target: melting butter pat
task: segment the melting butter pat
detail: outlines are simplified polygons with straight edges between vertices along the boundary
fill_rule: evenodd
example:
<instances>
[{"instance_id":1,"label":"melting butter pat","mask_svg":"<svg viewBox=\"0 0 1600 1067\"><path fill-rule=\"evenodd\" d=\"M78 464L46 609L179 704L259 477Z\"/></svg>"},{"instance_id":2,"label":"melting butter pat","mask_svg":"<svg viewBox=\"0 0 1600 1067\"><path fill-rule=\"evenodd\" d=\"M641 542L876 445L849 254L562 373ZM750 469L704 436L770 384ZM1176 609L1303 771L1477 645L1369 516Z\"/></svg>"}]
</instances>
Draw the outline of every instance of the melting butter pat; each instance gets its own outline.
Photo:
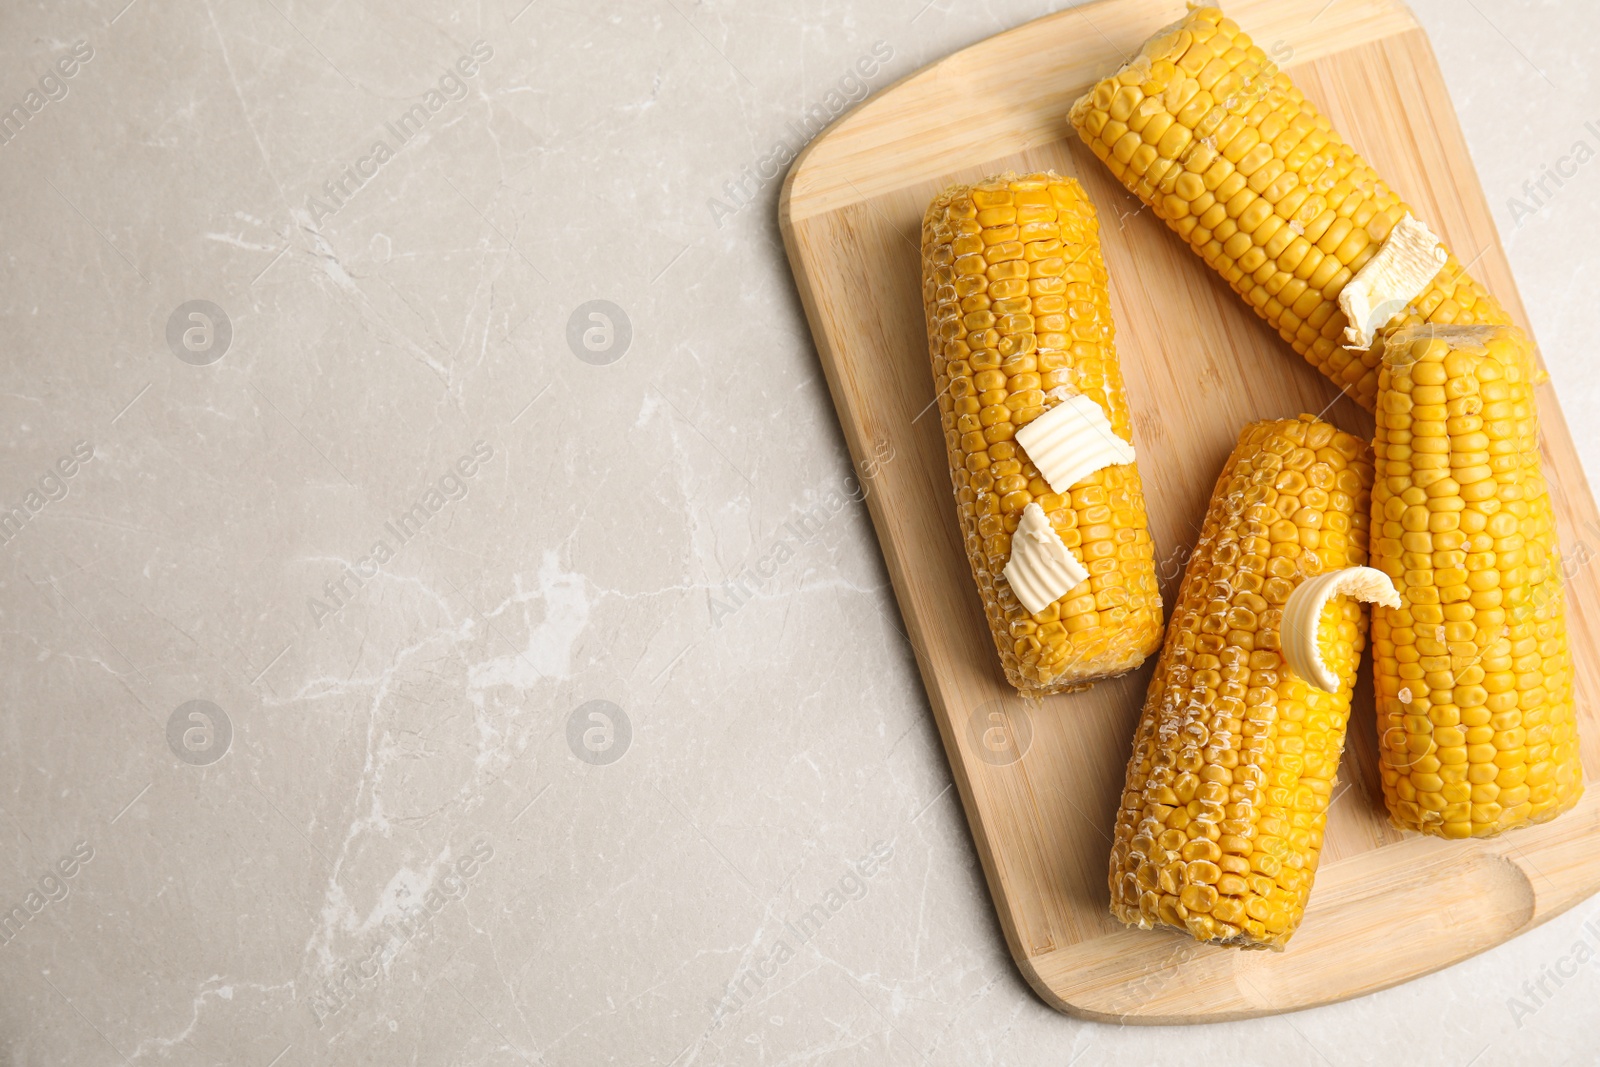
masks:
<instances>
[{"instance_id":1,"label":"melting butter pat","mask_svg":"<svg viewBox=\"0 0 1600 1067\"><path fill-rule=\"evenodd\" d=\"M1065 495L1076 482L1107 466L1132 463L1135 458L1133 446L1116 435L1100 405L1088 396L1080 394L1068 398L1017 430L1015 438L1055 493Z\"/></svg>"},{"instance_id":2,"label":"melting butter pat","mask_svg":"<svg viewBox=\"0 0 1600 1067\"><path fill-rule=\"evenodd\" d=\"M1065 594L1089 578L1089 573L1056 533L1039 503L1029 503L1025 508L1011 543L1011 556L1002 573L1018 599L1031 614L1038 614Z\"/></svg>"},{"instance_id":3,"label":"melting butter pat","mask_svg":"<svg viewBox=\"0 0 1600 1067\"><path fill-rule=\"evenodd\" d=\"M1392 229L1380 249L1345 286L1339 295L1339 304L1347 319L1345 348L1363 351L1370 349L1377 333L1424 291L1448 262L1448 253L1439 240L1424 224L1407 213Z\"/></svg>"},{"instance_id":4,"label":"melting butter pat","mask_svg":"<svg viewBox=\"0 0 1600 1067\"><path fill-rule=\"evenodd\" d=\"M1341 681L1324 661L1318 640L1319 625L1324 608L1334 596L1343 595L1393 608L1401 608L1402 601L1390 578L1384 572L1368 567L1347 567L1306 579L1289 595L1284 607L1281 626L1281 649L1290 669L1301 678L1325 692L1338 693Z\"/></svg>"}]
</instances>

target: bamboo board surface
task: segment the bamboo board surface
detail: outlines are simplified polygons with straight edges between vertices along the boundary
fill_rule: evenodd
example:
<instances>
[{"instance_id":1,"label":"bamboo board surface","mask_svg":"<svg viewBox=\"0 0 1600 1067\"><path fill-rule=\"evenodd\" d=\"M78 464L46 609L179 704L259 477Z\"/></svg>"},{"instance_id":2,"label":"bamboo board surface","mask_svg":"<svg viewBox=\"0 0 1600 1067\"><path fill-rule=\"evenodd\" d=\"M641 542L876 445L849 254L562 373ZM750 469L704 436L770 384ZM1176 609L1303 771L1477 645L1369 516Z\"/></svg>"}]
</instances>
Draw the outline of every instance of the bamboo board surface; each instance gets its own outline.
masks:
<instances>
[{"instance_id":1,"label":"bamboo board surface","mask_svg":"<svg viewBox=\"0 0 1600 1067\"><path fill-rule=\"evenodd\" d=\"M1370 668L1364 663L1315 889L1304 923L1285 952L1247 952L1196 945L1178 934L1125 929L1108 914L1108 843L1131 739L1151 667L1081 692L1027 704L1005 683L957 530L920 302L919 223L929 201L949 182L1046 169L1080 178L1098 207L1118 338L1167 608L1217 474L1245 422L1314 412L1370 440L1373 421L1295 354L1156 218L1128 195L1076 137L1065 117L1072 101L1183 10L1182 0L1104 0L1038 20L958 52L870 98L819 136L791 167L780 206L781 231L850 450L870 485L868 505L1011 954L1034 989L1053 1007L1084 1017L1135 1023L1203 1022L1267 1015L1366 994L1436 970L1516 936L1600 889L1600 648L1600 575L1589 565L1570 573L1567 585L1587 794L1578 807L1554 822L1488 841L1446 842L1403 834L1388 826L1378 783ZM1521 322L1526 318L1433 52L1412 15L1395 0L1237 0L1225 10L1292 74L1302 88ZM1597 555L1600 521L1552 388L1540 388L1545 460L1569 562Z\"/></svg>"}]
</instances>

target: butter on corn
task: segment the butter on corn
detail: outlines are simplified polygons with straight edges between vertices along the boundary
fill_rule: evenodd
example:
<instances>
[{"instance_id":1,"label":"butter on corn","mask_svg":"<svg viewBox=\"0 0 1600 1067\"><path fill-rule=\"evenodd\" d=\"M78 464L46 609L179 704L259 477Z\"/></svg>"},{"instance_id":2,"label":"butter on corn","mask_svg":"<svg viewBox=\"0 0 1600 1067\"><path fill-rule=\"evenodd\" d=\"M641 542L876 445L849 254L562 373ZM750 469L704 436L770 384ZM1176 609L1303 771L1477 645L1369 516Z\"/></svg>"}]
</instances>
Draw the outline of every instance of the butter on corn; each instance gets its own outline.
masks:
<instances>
[{"instance_id":1,"label":"butter on corn","mask_svg":"<svg viewBox=\"0 0 1600 1067\"><path fill-rule=\"evenodd\" d=\"M1075 103L1069 117L1083 139L1119 180L1192 246L1293 348L1370 411L1374 408L1383 338L1405 324L1508 324L1504 309L1452 256L1405 307L1377 328L1374 346L1356 353L1345 348L1345 329L1369 324L1349 321L1338 303L1341 294L1405 217L1414 213L1236 24L1215 7L1197 7L1145 43L1138 56Z\"/></svg>"},{"instance_id":2,"label":"butter on corn","mask_svg":"<svg viewBox=\"0 0 1600 1067\"><path fill-rule=\"evenodd\" d=\"M1109 290L1094 208L1077 181L1042 172L1022 177L1008 175L944 190L927 209L922 232L923 290L932 365L963 540L1007 679L1030 697L1065 691L1133 669L1160 645L1162 613L1138 465L1130 462L1100 467L1061 487L1052 485L1018 440L1020 432L1060 402L1092 402L1121 443L1131 443L1131 420L1113 340ZM1003 574L1026 510L1035 503L1089 578L1036 612L1020 600Z\"/></svg>"},{"instance_id":3,"label":"butter on corn","mask_svg":"<svg viewBox=\"0 0 1600 1067\"><path fill-rule=\"evenodd\" d=\"M1288 666L1297 675L1324 691L1336 692L1341 681L1322 655L1319 634L1323 613L1329 601L1341 595L1360 601L1398 607L1401 603L1399 595L1387 575L1370 567L1347 567L1304 580L1295 589L1284 606L1281 628L1283 653Z\"/></svg>"},{"instance_id":4,"label":"butter on corn","mask_svg":"<svg viewBox=\"0 0 1600 1067\"><path fill-rule=\"evenodd\" d=\"M1116 436L1104 412L1092 398L1079 394L1067 398L1017 430L1016 439L1054 492L1064 493L1083 478L1107 466L1133 463L1136 457L1133 446Z\"/></svg>"},{"instance_id":5,"label":"butter on corn","mask_svg":"<svg viewBox=\"0 0 1600 1067\"><path fill-rule=\"evenodd\" d=\"M1376 254L1359 270L1339 294L1339 305L1348 323L1345 332L1346 347L1361 351L1370 350L1379 330L1426 290L1428 285L1446 265L1450 256L1439 240L1426 226L1407 214L1394 226Z\"/></svg>"},{"instance_id":6,"label":"butter on corn","mask_svg":"<svg viewBox=\"0 0 1600 1067\"><path fill-rule=\"evenodd\" d=\"M1002 573L1014 593L1030 613L1037 614L1089 578L1089 573L1066 546L1051 525L1042 508L1035 502L1025 508L1017 530L1012 538L1011 556Z\"/></svg>"},{"instance_id":7,"label":"butter on corn","mask_svg":"<svg viewBox=\"0 0 1600 1067\"><path fill-rule=\"evenodd\" d=\"M1436 328L1414 325L1389 337L1382 367L1375 445L1377 480L1372 502L1372 564L1395 580L1402 603L1373 609L1373 660L1384 795L1393 823L1403 828L1452 838L1485 836L1551 818L1575 805L1583 790L1558 542L1551 497L1541 471L1532 346L1527 336L1512 327Z\"/></svg>"},{"instance_id":8,"label":"butter on corn","mask_svg":"<svg viewBox=\"0 0 1600 1067\"><path fill-rule=\"evenodd\" d=\"M1186 571L1136 733L1117 816L1109 876L1112 914L1129 925L1182 929L1198 940L1247 947L1283 948L1299 924L1312 886L1366 628L1361 606L1346 595L1327 600L1316 625L1321 657L1338 681L1334 692L1322 691L1286 667L1281 641L1282 613L1299 586L1324 574L1364 564L1372 468L1366 443L1306 414L1297 419L1248 425L1221 473Z\"/></svg>"}]
</instances>

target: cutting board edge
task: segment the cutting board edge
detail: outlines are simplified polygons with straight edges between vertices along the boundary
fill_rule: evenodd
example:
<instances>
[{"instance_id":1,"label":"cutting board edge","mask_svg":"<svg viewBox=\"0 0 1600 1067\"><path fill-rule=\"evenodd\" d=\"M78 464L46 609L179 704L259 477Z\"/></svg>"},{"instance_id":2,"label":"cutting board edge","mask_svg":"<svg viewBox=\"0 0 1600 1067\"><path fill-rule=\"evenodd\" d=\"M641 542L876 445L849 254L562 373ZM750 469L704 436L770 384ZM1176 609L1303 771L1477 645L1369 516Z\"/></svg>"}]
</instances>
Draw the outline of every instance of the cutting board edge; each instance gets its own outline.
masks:
<instances>
[{"instance_id":1,"label":"cutting board edge","mask_svg":"<svg viewBox=\"0 0 1600 1067\"><path fill-rule=\"evenodd\" d=\"M1127 5L1125 0L1091 0L1029 21L976 42L918 68L874 92L838 116L811 139L791 163L781 187L778 210L780 225L839 209L847 203L817 192L802 196L797 212L793 188L807 177L815 156L821 157L841 136L850 134L856 125L873 121L876 111L888 107L886 101L914 81L937 79L942 74L988 50L1000 48L1031 33L1037 33L1044 24L1080 17L1104 39L1092 15ZM1294 61L1304 62L1334 54L1363 43L1404 32L1425 32L1405 0L1366 0L1378 16L1360 20L1361 36L1332 35L1337 44L1326 44L1313 37L1310 44L1294 50ZM1295 5L1317 10L1302 32L1306 32L1330 8L1315 0L1215 0L1230 17L1242 8L1254 13L1256 7L1282 12ZM1060 94L1070 99L1087 91L1108 68L1102 68L1101 73L1089 74ZM857 201L896 191L925 178L917 174L899 186L874 185L869 194L859 193ZM1178 18L1187 0L1162 0ZM1060 109L1063 123L1068 108Z\"/></svg>"},{"instance_id":2,"label":"cutting board edge","mask_svg":"<svg viewBox=\"0 0 1600 1067\"><path fill-rule=\"evenodd\" d=\"M928 701L953 780L963 806L963 820L972 839L991 896L996 905L993 909L1013 960L1036 993L1056 1010L1065 1012L1071 1010L1035 970L1016 924L1008 890L986 828L965 762L953 757L960 749L952 719L944 697L944 687L914 638L920 624L914 612L905 611L902 593L906 580L905 570L880 509L878 494L868 494L866 504L895 594L895 608L906 625L908 641L915 656L924 695ZM832 354L832 341L821 324L809 273L802 268L803 256L796 224L780 212L780 230L819 357L835 408L842 415L853 410L838 381L839 368ZM841 425L853 461L865 453L858 438L859 419L841 416Z\"/></svg>"},{"instance_id":3,"label":"cutting board edge","mask_svg":"<svg viewBox=\"0 0 1600 1067\"><path fill-rule=\"evenodd\" d=\"M1375 994L1443 970L1502 945L1549 922L1600 892L1600 844L1593 829L1600 823L1600 790L1590 788L1575 809L1564 814L1565 826L1552 822L1530 830L1548 838L1528 851L1553 854L1571 848L1574 841L1586 842L1592 854L1579 869L1589 872L1587 879L1560 871L1560 886L1535 865L1518 843L1517 833L1456 844L1408 832L1402 842L1402 852L1449 851L1454 864L1481 869L1483 887L1488 893L1497 877L1513 870L1529 895L1523 917L1477 940L1460 942L1459 950L1435 951L1417 967L1401 967L1384 977L1319 996L1299 997L1247 1007L1199 1011L1138 1013L1096 1009L1070 982L1052 983L1047 971L1070 972L1072 964L1092 955L1095 943L1122 937L1131 927L1049 951L1015 958L1029 985L1051 1006L1076 1018L1121 1025L1193 1025L1245 1020L1307 1010ZM1360 868L1410 863L1409 859L1383 855L1395 846L1358 855L1319 870L1319 882L1339 877L1359 883L1368 877ZM1292 959L1297 945L1293 940L1282 953L1224 949L1230 956ZM1168 937L1180 948L1194 945L1176 931L1162 930L1153 934ZM1117 992L1118 985L1097 986L1100 999ZM1541 891L1540 881L1550 884L1551 891Z\"/></svg>"}]
</instances>

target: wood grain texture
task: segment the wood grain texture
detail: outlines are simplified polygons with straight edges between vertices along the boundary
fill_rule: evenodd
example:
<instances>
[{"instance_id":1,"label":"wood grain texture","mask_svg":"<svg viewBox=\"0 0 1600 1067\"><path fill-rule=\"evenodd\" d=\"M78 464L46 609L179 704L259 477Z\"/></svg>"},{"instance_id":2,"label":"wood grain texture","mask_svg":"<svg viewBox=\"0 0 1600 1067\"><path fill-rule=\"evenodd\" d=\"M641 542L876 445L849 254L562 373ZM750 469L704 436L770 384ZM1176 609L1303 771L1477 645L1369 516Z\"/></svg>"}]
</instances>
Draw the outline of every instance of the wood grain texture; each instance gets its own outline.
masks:
<instances>
[{"instance_id":1,"label":"wood grain texture","mask_svg":"<svg viewBox=\"0 0 1600 1067\"><path fill-rule=\"evenodd\" d=\"M1378 783L1370 680L1359 688L1317 883L1304 924L1284 953L1243 952L1196 945L1173 933L1127 930L1109 916L1106 872L1113 815L1149 668L1079 693L1027 704L1004 682L959 538L920 307L919 221L930 199L949 182L1049 168L1081 179L1099 208L1120 350L1167 606L1220 467L1244 422L1313 412L1370 439L1372 420L1285 346L1180 240L1123 190L1080 143L1064 117L1071 101L1184 9L1181 1L1109 0L1049 16L969 48L906 78L840 119L805 150L788 175L780 207L782 232L844 432L858 464L892 455L872 476L868 504L1011 953L1037 993L1056 1008L1086 1017L1137 1023L1212 1022L1298 1009L1375 991L1441 968L1517 935L1600 889L1600 784L1556 822L1489 841L1450 843L1402 834L1387 824ZM1241 0L1227 12L1286 65L1302 88L1519 319L1526 319L1433 53L1408 10L1393 0ZM1554 394L1541 389L1545 457L1567 556L1600 555L1600 521ZM1599 767L1600 583L1591 565L1568 580L1583 757L1591 784Z\"/></svg>"}]
</instances>

